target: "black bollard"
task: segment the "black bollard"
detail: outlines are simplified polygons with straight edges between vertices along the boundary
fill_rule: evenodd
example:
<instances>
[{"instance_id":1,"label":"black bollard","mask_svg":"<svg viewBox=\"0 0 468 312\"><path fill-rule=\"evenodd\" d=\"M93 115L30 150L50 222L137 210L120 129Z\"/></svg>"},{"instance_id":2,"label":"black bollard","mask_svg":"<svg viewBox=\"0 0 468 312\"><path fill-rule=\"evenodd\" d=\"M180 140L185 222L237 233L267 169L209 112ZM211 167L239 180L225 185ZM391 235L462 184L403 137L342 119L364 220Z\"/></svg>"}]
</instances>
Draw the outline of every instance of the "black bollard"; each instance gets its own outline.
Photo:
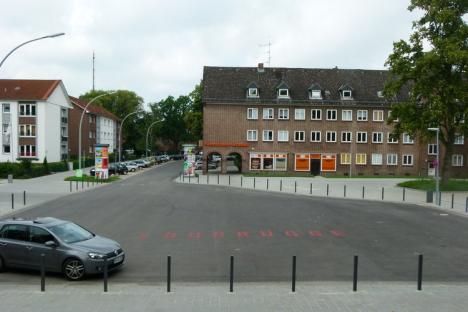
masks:
<instances>
[{"instance_id":1,"label":"black bollard","mask_svg":"<svg viewBox=\"0 0 468 312\"><path fill-rule=\"evenodd\" d=\"M269 188L269 179L267 179L266 189L268 190Z\"/></svg>"},{"instance_id":2,"label":"black bollard","mask_svg":"<svg viewBox=\"0 0 468 312\"><path fill-rule=\"evenodd\" d=\"M382 187L382 200L384 200L384 187Z\"/></svg>"},{"instance_id":3,"label":"black bollard","mask_svg":"<svg viewBox=\"0 0 468 312\"><path fill-rule=\"evenodd\" d=\"M346 197L346 185L344 185L344 197Z\"/></svg>"},{"instance_id":4,"label":"black bollard","mask_svg":"<svg viewBox=\"0 0 468 312\"><path fill-rule=\"evenodd\" d=\"M240 185L242 188L243 184L243 176L241 176Z\"/></svg>"},{"instance_id":5,"label":"black bollard","mask_svg":"<svg viewBox=\"0 0 468 312\"><path fill-rule=\"evenodd\" d=\"M23 203L25 207L26 204L26 191L23 191Z\"/></svg>"},{"instance_id":6,"label":"black bollard","mask_svg":"<svg viewBox=\"0 0 468 312\"><path fill-rule=\"evenodd\" d=\"M292 261L292 292L295 292L296 288L296 256L293 256Z\"/></svg>"},{"instance_id":7,"label":"black bollard","mask_svg":"<svg viewBox=\"0 0 468 312\"><path fill-rule=\"evenodd\" d=\"M75 184L76 187L76 190L78 190L78 180L74 181L76 182L76 186Z\"/></svg>"},{"instance_id":8,"label":"black bollard","mask_svg":"<svg viewBox=\"0 0 468 312\"><path fill-rule=\"evenodd\" d=\"M72 181L70 181L70 192L72 192Z\"/></svg>"},{"instance_id":9,"label":"black bollard","mask_svg":"<svg viewBox=\"0 0 468 312\"><path fill-rule=\"evenodd\" d=\"M40 269L41 279L41 292L45 292L45 254L41 254L41 265Z\"/></svg>"},{"instance_id":10,"label":"black bollard","mask_svg":"<svg viewBox=\"0 0 468 312\"><path fill-rule=\"evenodd\" d=\"M406 194L406 190L404 187L403 189L403 201L405 201Z\"/></svg>"},{"instance_id":11,"label":"black bollard","mask_svg":"<svg viewBox=\"0 0 468 312\"><path fill-rule=\"evenodd\" d=\"M280 181L280 191L282 191L282 186L283 182L282 184L282 178Z\"/></svg>"},{"instance_id":12,"label":"black bollard","mask_svg":"<svg viewBox=\"0 0 468 312\"><path fill-rule=\"evenodd\" d=\"M230 187L231 183L231 177L229 174L228 179L228 184Z\"/></svg>"},{"instance_id":13,"label":"black bollard","mask_svg":"<svg viewBox=\"0 0 468 312\"><path fill-rule=\"evenodd\" d=\"M362 197L364 200L365 196L365 186L363 186L362 189Z\"/></svg>"},{"instance_id":14,"label":"black bollard","mask_svg":"<svg viewBox=\"0 0 468 312\"><path fill-rule=\"evenodd\" d=\"M312 196L313 192L313 183L310 183L310 193Z\"/></svg>"},{"instance_id":15,"label":"black bollard","mask_svg":"<svg viewBox=\"0 0 468 312\"><path fill-rule=\"evenodd\" d=\"M171 255L167 256L167 292L171 292Z\"/></svg>"},{"instance_id":16,"label":"black bollard","mask_svg":"<svg viewBox=\"0 0 468 312\"><path fill-rule=\"evenodd\" d=\"M454 207L454 193L452 193L451 198L451 209L455 208Z\"/></svg>"},{"instance_id":17,"label":"black bollard","mask_svg":"<svg viewBox=\"0 0 468 312\"><path fill-rule=\"evenodd\" d=\"M207 184L209 184L209 174L207 172Z\"/></svg>"},{"instance_id":18,"label":"black bollard","mask_svg":"<svg viewBox=\"0 0 468 312\"><path fill-rule=\"evenodd\" d=\"M219 172L217 175L217 183L219 186Z\"/></svg>"},{"instance_id":19,"label":"black bollard","mask_svg":"<svg viewBox=\"0 0 468 312\"><path fill-rule=\"evenodd\" d=\"M11 196L11 205L13 211L14 208L14 193L12 193Z\"/></svg>"},{"instance_id":20,"label":"black bollard","mask_svg":"<svg viewBox=\"0 0 468 312\"><path fill-rule=\"evenodd\" d=\"M297 181L295 181L295 189L294 191L296 194L297 190Z\"/></svg>"},{"instance_id":21,"label":"black bollard","mask_svg":"<svg viewBox=\"0 0 468 312\"><path fill-rule=\"evenodd\" d=\"M329 196L329 184L327 184L326 195Z\"/></svg>"},{"instance_id":22,"label":"black bollard","mask_svg":"<svg viewBox=\"0 0 468 312\"><path fill-rule=\"evenodd\" d=\"M358 271L358 257L356 254L354 257L353 280L353 291L355 292L357 291L357 287Z\"/></svg>"},{"instance_id":23,"label":"black bollard","mask_svg":"<svg viewBox=\"0 0 468 312\"><path fill-rule=\"evenodd\" d=\"M256 186L256 179L254 176L253 184L254 190Z\"/></svg>"},{"instance_id":24,"label":"black bollard","mask_svg":"<svg viewBox=\"0 0 468 312\"><path fill-rule=\"evenodd\" d=\"M234 256L231 255L230 258L230 292L233 292L234 276Z\"/></svg>"},{"instance_id":25,"label":"black bollard","mask_svg":"<svg viewBox=\"0 0 468 312\"><path fill-rule=\"evenodd\" d=\"M418 282L417 287L418 291L421 291L422 289L422 281L423 263L423 255L419 255L418 258Z\"/></svg>"},{"instance_id":26,"label":"black bollard","mask_svg":"<svg viewBox=\"0 0 468 312\"><path fill-rule=\"evenodd\" d=\"M104 292L107 292L108 290L108 260L106 255L104 258Z\"/></svg>"},{"instance_id":27,"label":"black bollard","mask_svg":"<svg viewBox=\"0 0 468 312\"><path fill-rule=\"evenodd\" d=\"M84 187L84 178L82 178L81 183L82 181L81 186L82 190Z\"/></svg>"}]
</instances>

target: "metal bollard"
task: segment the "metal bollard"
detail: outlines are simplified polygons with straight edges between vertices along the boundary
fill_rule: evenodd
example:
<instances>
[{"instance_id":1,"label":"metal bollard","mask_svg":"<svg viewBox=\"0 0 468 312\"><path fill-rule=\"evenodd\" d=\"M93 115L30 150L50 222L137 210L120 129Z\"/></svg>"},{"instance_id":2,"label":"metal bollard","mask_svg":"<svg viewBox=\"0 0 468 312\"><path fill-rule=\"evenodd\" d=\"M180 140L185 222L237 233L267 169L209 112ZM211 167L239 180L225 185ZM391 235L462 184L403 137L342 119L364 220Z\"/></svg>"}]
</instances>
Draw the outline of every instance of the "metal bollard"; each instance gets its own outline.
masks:
<instances>
[{"instance_id":1,"label":"metal bollard","mask_svg":"<svg viewBox=\"0 0 468 312\"><path fill-rule=\"evenodd\" d=\"M327 184L326 193L327 196L329 196L329 184Z\"/></svg>"},{"instance_id":2,"label":"metal bollard","mask_svg":"<svg viewBox=\"0 0 468 312\"><path fill-rule=\"evenodd\" d=\"M283 187L282 179L280 179L280 191L282 191L282 185Z\"/></svg>"},{"instance_id":3,"label":"metal bollard","mask_svg":"<svg viewBox=\"0 0 468 312\"><path fill-rule=\"evenodd\" d=\"M209 174L207 172L207 184L209 184Z\"/></svg>"},{"instance_id":4,"label":"metal bollard","mask_svg":"<svg viewBox=\"0 0 468 312\"><path fill-rule=\"evenodd\" d=\"M256 186L256 179L254 176L253 184L254 190Z\"/></svg>"},{"instance_id":5,"label":"metal bollard","mask_svg":"<svg viewBox=\"0 0 468 312\"><path fill-rule=\"evenodd\" d=\"M357 291L357 287L358 271L358 257L356 254L354 257L353 280L353 291L355 292Z\"/></svg>"},{"instance_id":6,"label":"metal bollard","mask_svg":"<svg viewBox=\"0 0 468 312\"><path fill-rule=\"evenodd\" d=\"M26 191L23 191L23 204L25 207L26 203Z\"/></svg>"},{"instance_id":7,"label":"metal bollard","mask_svg":"<svg viewBox=\"0 0 468 312\"><path fill-rule=\"evenodd\" d=\"M466 199L466 205L465 212L467 212L468 214L468 196Z\"/></svg>"},{"instance_id":8,"label":"metal bollard","mask_svg":"<svg viewBox=\"0 0 468 312\"><path fill-rule=\"evenodd\" d=\"M292 292L295 292L296 288L296 256L293 256L292 261Z\"/></svg>"},{"instance_id":9,"label":"metal bollard","mask_svg":"<svg viewBox=\"0 0 468 312\"><path fill-rule=\"evenodd\" d=\"M314 184L310 183L310 192L311 196L313 192L313 185Z\"/></svg>"},{"instance_id":10,"label":"metal bollard","mask_svg":"<svg viewBox=\"0 0 468 312\"><path fill-rule=\"evenodd\" d=\"M241 176L240 183L241 188L243 185L243 176Z\"/></svg>"},{"instance_id":11,"label":"metal bollard","mask_svg":"<svg viewBox=\"0 0 468 312\"><path fill-rule=\"evenodd\" d=\"M269 179L267 179L266 189L268 190L269 188Z\"/></svg>"},{"instance_id":12,"label":"metal bollard","mask_svg":"<svg viewBox=\"0 0 468 312\"><path fill-rule=\"evenodd\" d=\"M219 186L219 172L217 175L217 183Z\"/></svg>"},{"instance_id":13,"label":"metal bollard","mask_svg":"<svg viewBox=\"0 0 468 312\"><path fill-rule=\"evenodd\" d=\"M198 174L197 176L197 184L199 184L200 183L199 176Z\"/></svg>"},{"instance_id":14,"label":"metal bollard","mask_svg":"<svg viewBox=\"0 0 468 312\"><path fill-rule=\"evenodd\" d=\"M296 194L297 190L297 181L295 181L295 186L294 191Z\"/></svg>"},{"instance_id":15,"label":"metal bollard","mask_svg":"<svg viewBox=\"0 0 468 312\"><path fill-rule=\"evenodd\" d=\"M14 193L12 193L11 196L11 205L13 211L14 208Z\"/></svg>"},{"instance_id":16,"label":"metal bollard","mask_svg":"<svg viewBox=\"0 0 468 312\"><path fill-rule=\"evenodd\" d=\"M41 254L41 264L40 268L41 282L41 292L45 292L45 254Z\"/></svg>"},{"instance_id":17,"label":"metal bollard","mask_svg":"<svg viewBox=\"0 0 468 312\"><path fill-rule=\"evenodd\" d=\"M346 185L344 185L344 197L346 197Z\"/></svg>"},{"instance_id":18,"label":"metal bollard","mask_svg":"<svg viewBox=\"0 0 468 312\"><path fill-rule=\"evenodd\" d=\"M403 188L403 201L405 201L406 193L406 188Z\"/></svg>"},{"instance_id":19,"label":"metal bollard","mask_svg":"<svg viewBox=\"0 0 468 312\"><path fill-rule=\"evenodd\" d=\"M382 187L382 197L381 195L383 201L384 199L384 187Z\"/></svg>"},{"instance_id":20,"label":"metal bollard","mask_svg":"<svg viewBox=\"0 0 468 312\"><path fill-rule=\"evenodd\" d=\"M183 180L182 179L182 173L180 173L179 177L179 181Z\"/></svg>"},{"instance_id":21,"label":"metal bollard","mask_svg":"<svg viewBox=\"0 0 468 312\"><path fill-rule=\"evenodd\" d=\"M451 209L455 208L454 207L454 193L452 193L451 198Z\"/></svg>"},{"instance_id":22,"label":"metal bollard","mask_svg":"<svg viewBox=\"0 0 468 312\"><path fill-rule=\"evenodd\" d=\"M423 255L419 255L418 258L418 278L417 287L418 291L421 291L422 289L422 279L423 261Z\"/></svg>"},{"instance_id":23,"label":"metal bollard","mask_svg":"<svg viewBox=\"0 0 468 312\"><path fill-rule=\"evenodd\" d=\"M362 197L364 200L365 196L365 186L363 186L362 189Z\"/></svg>"},{"instance_id":24,"label":"metal bollard","mask_svg":"<svg viewBox=\"0 0 468 312\"><path fill-rule=\"evenodd\" d=\"M231 183L231 177L229 174L228 179L228 184L230 187Z\"/></svg>"},{"instance_id":25,"label":"metal bollard","mask_svg":"<svg viewBox=\"0 0 468 312\"><path fill-rule=\"evenodd\" d=\"M72 181L70 181L70 192L72 192Z\"/></svg>"},{"instance_id":26,"label":"metal bollard","mask_svg":"<svg viewBox=\"0 0 468 312\"><path fill-rule=\"evenodd\" d=\"M74 181L76 182L75 185L76 183L75 187L76 185L75 189L78 190L78 180Z\"/></svg>"},{"instance_id":27,"label":"metal bollard","mask_svg":"<svg viewBox=\"0 0 468 312\"><path fill-rule=\"evenodd\" d=\"M234 256L231 255L230 258L230 290L231 294L233 292L234 276Z\"/></svg>"},{"instance_id":28,"label":"metal bollard","mask_svg":"<svg viewBox=\"0 0 468 312\"><path fill-rule=\"evenodd\" d=\"M104 292L108 292L108 259L106 255L104 258Z\"/></svg>"},{"instance_id":29,"label":"metal bollard","mask_svg":"<svg viewBox=\"0 0 468 312\"><path fill-rule=\"evenodd\" d=\"M168 293L171 292L171 255L167 256L167 291Z\"/></svg>"}]
</instances>

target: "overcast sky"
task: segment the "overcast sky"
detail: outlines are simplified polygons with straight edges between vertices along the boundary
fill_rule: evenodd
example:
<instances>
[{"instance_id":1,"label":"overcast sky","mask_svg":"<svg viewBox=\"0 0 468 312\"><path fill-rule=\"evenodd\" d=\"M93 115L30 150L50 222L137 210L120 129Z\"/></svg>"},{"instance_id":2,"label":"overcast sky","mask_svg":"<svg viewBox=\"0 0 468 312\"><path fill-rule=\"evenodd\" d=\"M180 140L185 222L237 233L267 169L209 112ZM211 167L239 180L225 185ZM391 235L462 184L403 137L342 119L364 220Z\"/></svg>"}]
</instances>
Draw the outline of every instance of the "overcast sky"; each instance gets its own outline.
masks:
<instances>
[{"instance_id":1,"label":"overcast sky","mask_svg":"<svg viewBox=\"0 0 468 312\"><path fill-rule=\"evenodd\" d=\"M17 0L2 2L0 24L0 59L21 42L52 33L65 32L66 36L34 42L21 48L11 55L0 69L0 78L25 79L62 79L70 95L79 96L92 88L92 52L96 52L96 89L128 89L136 92L148 102L154 102L171 95L176 96L189 93L202 77L203 66L255 66L260 62L268 63L267 47L259 46L271 42L271 67L344 68L382 69L395 41L408 38L411 31L411 23L418 15L407 11L409 0L294 0L285 1L269 0L197 1L167 0Z\"/></svg>"}]
</instances>

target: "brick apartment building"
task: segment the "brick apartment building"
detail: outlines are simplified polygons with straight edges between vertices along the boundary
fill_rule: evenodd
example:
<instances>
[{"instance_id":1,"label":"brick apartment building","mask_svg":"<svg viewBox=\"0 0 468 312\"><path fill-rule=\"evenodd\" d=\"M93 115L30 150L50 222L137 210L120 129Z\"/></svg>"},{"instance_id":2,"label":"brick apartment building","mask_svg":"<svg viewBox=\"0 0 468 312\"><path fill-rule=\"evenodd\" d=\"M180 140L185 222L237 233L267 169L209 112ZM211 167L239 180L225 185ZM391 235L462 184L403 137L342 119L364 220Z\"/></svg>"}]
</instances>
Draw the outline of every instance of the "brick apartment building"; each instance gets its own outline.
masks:
<instances>
[{"instance_id":1,"label":"brick apartment building","mask_svg":"<svg viewBox=\"0 0 468 312\"><path fill-rule=\"evenodd\" d=\"M383 97L382 91L389 72L382 70L339 69L266 68L261 64L257 67L205 67L203 77L203 138L204 168L206 172L208 159L216 153L222 157L221 172L226 173L228 156L236 155L241 158L241 171L285 171L310 172L315 175L333 174L348 175L413 175L424 176L433 174L433 162L437 154L435 142L424 142L405 134L397 138L391 138L392 126L386 123L393 103ZM454 176L468 176L467 160L468 146L462 134L456 140L450 169ZM403 90L394 101L401 101L407 97L409 90Z\"/></svg>"},{"instance_id":2,"label":"brick apartment building","mask_svg":"<svg viewBox=\"0 0 468 312\"><path fill-rule=\"evenodd\" d=\"M94 157L94 144L109 144L109 151L112 152L118 148L117 143L119 120L116 116L102 107L101 106L90 104L83 118L82 127L82 155L89 157ZM68 131L69 143L69 152L71 156L78 156L78 144L79 122L84 109L89 102L70 96L70 98L73 108L69 113L69 122L70 126Z\"/></svg>"},{"instance_id":3,"label":"brick apartment building","mask_svg":"<svg viewBox=\"0 0 468 312\"><path fill-rule=\"evenodd\" d=\"M41 162L47 157L48 162L56 162L67 158L68 144L65 134L68 130L68 114L71 104L66 90L61 80L30 80L0 79L0 99L2 134L1 139L0 162L15 162L22 159L29 159L35 162Z\"/></svg>"}]
</instances>

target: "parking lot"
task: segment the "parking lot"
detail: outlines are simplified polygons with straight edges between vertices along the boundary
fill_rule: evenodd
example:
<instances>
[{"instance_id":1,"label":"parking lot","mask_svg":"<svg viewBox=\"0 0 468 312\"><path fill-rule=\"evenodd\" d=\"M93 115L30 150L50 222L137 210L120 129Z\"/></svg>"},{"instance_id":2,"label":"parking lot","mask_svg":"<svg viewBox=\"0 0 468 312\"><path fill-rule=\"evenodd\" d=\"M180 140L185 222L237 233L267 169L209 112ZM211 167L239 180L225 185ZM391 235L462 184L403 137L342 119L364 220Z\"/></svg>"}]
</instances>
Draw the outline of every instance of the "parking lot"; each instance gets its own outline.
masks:
<instances>
[{"instance_id":1,"label":"parking lot","mask_svg":"<svg viewBox=\"0 0 468 312\"><path fill-rule=\"evenodd\" d=\"M468 220L457 215L445 214L427 207L380 202L310 197L222 187L211 185L188 185L174 182L182 167L182 162L172 162L158 168L148 169L136 176L99 188L66 196L17 214L18 217L34 218L40 216L51 216L74 221L97 233L119 241L127 254L127 265L120 271L111 275L111 280L120 282L159 283L165 280L166 256L172 255L174 280L186 282L203 281L226 281L229 270L229 256L235 256L236 281L286 281L290 279L291 258L294 254L298 260L298 281L351 281L353 255L359 255L359 276L361 280L376 281L414 281L417 273L417 255L425 254L424 280L440 282L468 280L468 253L465 239L468 233ZM0 282L32 283L37 281L37 272L11 271L1 274ZM49 280L56 283L64 282L61 276L54 275Z\"/></svg>"}]
</instances>

